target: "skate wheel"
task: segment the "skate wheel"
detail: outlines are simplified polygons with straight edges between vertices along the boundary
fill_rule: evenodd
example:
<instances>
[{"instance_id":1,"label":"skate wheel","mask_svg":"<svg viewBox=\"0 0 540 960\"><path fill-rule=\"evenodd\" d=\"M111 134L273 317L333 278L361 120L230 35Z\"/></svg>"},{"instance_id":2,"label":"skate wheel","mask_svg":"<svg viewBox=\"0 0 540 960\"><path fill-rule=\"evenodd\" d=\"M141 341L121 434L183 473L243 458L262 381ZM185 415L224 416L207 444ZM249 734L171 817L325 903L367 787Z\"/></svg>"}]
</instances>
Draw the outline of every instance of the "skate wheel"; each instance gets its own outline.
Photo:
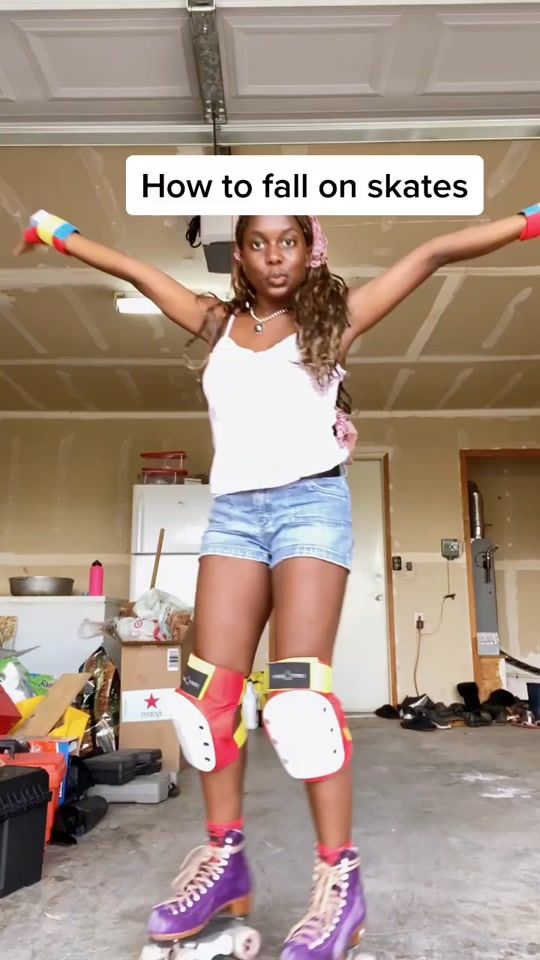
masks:
<instances>
[{"instance_id":1,"label":"skate wheel","mask_svg":"<svg viewBox=\"0 0 540 960\"><path fill-rule=\"evenodd\" d=\"M261 945L261 938L259 933L255 929L248 927L243 927L233 933L233 950L234 954L238 960L251 960L258 955Z\"/></svg>"},{"instance_id":2,"label":"skate wheel","mask_svg":"<svg viewBox=\"0 0 540 960\"><path fill-rule=\"evenodd\" d=\"M197 955L197 945L184 945L180 942L176 942L170 954L170 960L194 960Z\"/></svg>"},{"instance_id":3,"label":"skate wheel","mask_svg":"<svg viewBox=\"0 0 540 960\"><path fill-rule=\"evenodd\" d=\"M169 960L171 954L171 950L170 946L166 946L156 943L152 943L146 945L141 952L139 960Z\"/></svg>"}]
</instances>

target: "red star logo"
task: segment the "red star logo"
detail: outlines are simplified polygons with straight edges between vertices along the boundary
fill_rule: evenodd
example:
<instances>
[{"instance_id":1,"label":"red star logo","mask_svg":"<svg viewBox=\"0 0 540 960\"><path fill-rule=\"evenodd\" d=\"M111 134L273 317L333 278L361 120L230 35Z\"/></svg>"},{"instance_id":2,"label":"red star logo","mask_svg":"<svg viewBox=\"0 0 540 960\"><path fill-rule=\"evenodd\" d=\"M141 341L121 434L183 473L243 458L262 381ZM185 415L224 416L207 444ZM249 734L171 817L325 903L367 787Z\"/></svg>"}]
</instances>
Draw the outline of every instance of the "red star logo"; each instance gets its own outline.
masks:
<instances>
[{"instance_id":1,"label":"red star logo","mask_svg":"<svg viewBox=\"0 0 540 960\"><path fill-rule=\"evenodd\" d=\"M147 707L150 708L152 707L157 708L157 703L160 698L156 698L152 693L148 698L144 698L147 704Z\"/></svg>"}]
</instances>

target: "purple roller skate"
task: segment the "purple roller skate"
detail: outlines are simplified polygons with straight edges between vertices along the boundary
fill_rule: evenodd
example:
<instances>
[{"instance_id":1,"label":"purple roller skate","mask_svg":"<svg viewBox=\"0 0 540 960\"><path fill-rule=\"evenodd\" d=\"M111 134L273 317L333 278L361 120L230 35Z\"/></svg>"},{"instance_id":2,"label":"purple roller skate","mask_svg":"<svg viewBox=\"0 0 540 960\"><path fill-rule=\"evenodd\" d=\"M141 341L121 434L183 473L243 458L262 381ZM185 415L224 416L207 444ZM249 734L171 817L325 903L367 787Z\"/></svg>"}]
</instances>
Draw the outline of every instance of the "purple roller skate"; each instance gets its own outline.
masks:
<instances>
[{"instance_id":1,"label":"purple roller skate","mask_svg":"<svg viewBox=\"0 0 540 960\"><path fill-rule=\"evenodd\" d=\"M243 851L244 837L241 831L231 830L226 833L220 846L207 844L195 849L187 856L173 885L173 897L153 908L148 924L148 932L150 939L156 942L166 942L180 940L198 933L206 927L212 919L221 914L228 914L233 917L247 916L250 910L252 883L247 861Z\"/></svg>"},{"instance_id":2,"label":"purple roller skate","mask_svg":"<svg viewBox=\"0 0 540 960\"><path fill-rule=\"evenodd\" d=\"M360 942L364 929L366 908L360 872L359 858L356 850L352 849L343 852L338 862L333 866L318 858L315 865L311 903L307 915L288 933L281 956L281 960L345 960L349 950Z\"/></svg>"}]
</instances>

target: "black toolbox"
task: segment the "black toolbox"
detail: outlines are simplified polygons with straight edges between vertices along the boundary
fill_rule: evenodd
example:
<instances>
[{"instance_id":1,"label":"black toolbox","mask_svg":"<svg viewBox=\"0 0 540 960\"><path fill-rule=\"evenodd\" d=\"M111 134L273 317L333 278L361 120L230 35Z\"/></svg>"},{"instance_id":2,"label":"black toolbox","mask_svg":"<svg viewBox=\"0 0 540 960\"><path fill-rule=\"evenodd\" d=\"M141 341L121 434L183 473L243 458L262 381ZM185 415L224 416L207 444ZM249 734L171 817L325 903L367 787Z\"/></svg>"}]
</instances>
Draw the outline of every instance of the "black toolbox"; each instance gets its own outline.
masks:
<instances>
[{"instance_id":1,"label":"black toolbox","mask_svg":"<svg viewBox=\"0 0 540 960\"><path fill-rule=\"evenodd\" d=\"M0 898L41 880L44 856L47 809L51 796L48 773L45 769L0 765Z\"/></svg>"},{"instance_id":2,"label":"black toolbox","mask_svg":"<svg viewBox=\"0 0 540 960\"><path fill-rule=\"evenodd\" d=\"M125 749L89 758L84 761L90 771L95 784L104 784L117 786L127 784L137 776L148 775L159 772L162 767L162 752L158 749Z\"/></svg>"}]
</instances>

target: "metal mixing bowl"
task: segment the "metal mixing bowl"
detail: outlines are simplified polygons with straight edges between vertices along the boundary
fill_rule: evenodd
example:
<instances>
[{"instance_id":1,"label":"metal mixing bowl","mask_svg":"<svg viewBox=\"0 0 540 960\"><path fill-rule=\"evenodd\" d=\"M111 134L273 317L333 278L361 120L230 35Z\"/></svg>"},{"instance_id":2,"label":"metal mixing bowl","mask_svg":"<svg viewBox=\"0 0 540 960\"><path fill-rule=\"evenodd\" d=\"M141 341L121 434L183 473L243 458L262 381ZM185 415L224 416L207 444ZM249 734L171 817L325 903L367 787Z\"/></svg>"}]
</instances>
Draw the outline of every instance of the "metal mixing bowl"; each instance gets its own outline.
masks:
<instances>
[{"instance_id":1,"label":"metal mixing bowl","mask_svg":"<svg viewBox=\"0 0 540 960\"><path fill-rule=\"evenodd\" d=\"M74 584L74 579L69 578L45 576L23 576L9 578L11 594L13 596L71 596Z\"/></svg>"}]
</instances>

